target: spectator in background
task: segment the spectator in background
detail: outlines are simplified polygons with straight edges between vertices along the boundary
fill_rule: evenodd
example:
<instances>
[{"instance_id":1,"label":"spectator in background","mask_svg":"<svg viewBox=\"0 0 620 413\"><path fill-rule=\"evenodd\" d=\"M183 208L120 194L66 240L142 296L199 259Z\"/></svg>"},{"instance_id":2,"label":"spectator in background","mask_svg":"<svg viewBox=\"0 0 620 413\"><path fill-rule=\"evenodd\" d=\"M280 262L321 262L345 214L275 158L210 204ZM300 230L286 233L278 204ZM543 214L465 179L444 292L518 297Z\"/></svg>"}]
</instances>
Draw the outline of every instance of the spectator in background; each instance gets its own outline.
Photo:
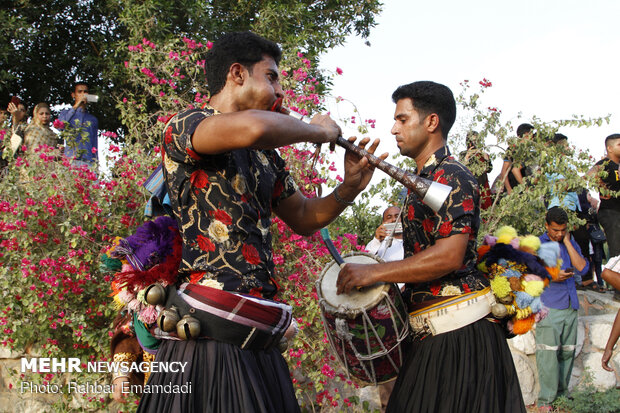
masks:
<instances>
[{"instance_id":1,"label":"spectator in background","mask_svg":"<svg viewBox=\"0 0 620 413\"><path fill-rule=\"evenodd\" d=\"M387 261L402 260L404 256L402 236L402 225L400 228L399 232L395 226L394 230L394 234L390 245L385 245L386 238L393 231L389 231L386 227L386 224L397 224L397 220L400 214L400 208L396 206L390 206L384 211L383 215L382 224L376 229L375 236L366 246L366 250L372 254L374 254Z\"/></svg>"},{"instance_id":2,"label":"spectator in background","mask_svg":"<svg viewBox=\"0 0 620 413\"><path fill-rule=\"evenodd\" d=\"M508 149L506 155L500 176L504 177L504 184L506 192L510 194L515 187L523 183L523 179L528 175L528 169L526 164L514 164L513 156ZM517 137L520 139L529 139L533 137L534 133L534 127L530 124L525 123L518 126L517 131Z\"/></svg>"},{"instance_id":3,"label":"spectator in background","mask_svg":"<svg viewBox=\"0 0 620 413\"><path fill-rule=\"evenodd\" d=\"M26 107L19 99L15 98L9 104L7 109L11 116L11 147L14 153L18 153L17 152L23 143L24 131L27 125L26 122L27 114Z\"/></svg>"},{"instance_id":4,"label":"spectator in background","mask_svg":"<svg viewBox=\"0 0 620 413\"><path fill-rule=\"evenodd\" d=\"M596 174L600 180L601 187L614 192L620 191L620 134L611 134L605 140L607 156L595 164L593 168L588 171L588 175ZM609 256L613 257L620 255L620 195L610 195L600 193L600 204L597 218L604 230L609 249ZM617 289L614 295L615 300L620 301L620 293Z\"/></svg>"},{"instance_id":5,"label":"spectator in background","mask_svg":"<svg viewBox=\"0 0 620 413\"><path fill-rule=\"evenodd\" d=\"M591 196L588 190L584 190L579 195L580 203L582 207L582 213L579 217L586 220L591 247L590 256L590 260L592 272L596 275L596 279L598 286L598 290L602 292L607 291L602 276L602 263L606 256L604 251L604 247L606 240L605 235L598 222L597 215L599 204L599 200Z\"/></svg>"},{"instance_id":6,"label":"spectator in background","mask_svg":"<svg viewBox=\"0 0 620 413\"><path fill-rule=\"evenodd\" d=\"M87 111L87 96L89 92L88 84L82 82L77 82L74 87L71 97L75 100L72 108L63 110L59 115L58 119L65 122L64 129L68 131L73 132L72 139L66 139L65 146L65 155L75 159L76 163L91 164L97 161L98 133L98 119Z\"/></svg>"},{"instance_id":7,"label":"spectator in background","mask_svg":"<svg viewBox=\"0 0 620 413\"><path fill-rule=\"evenodd\" d=\"M33 110L33 118L30 124L24 129L24 144L26 147L28 152L32 153L35 149L41 145L45 145L55 147L61 143L58 136L51 130L50 125L51 113L49 105L46 103L38 103Z\"/></svg>"},{"instance_id":8,"label":"spectator in background","mask_svg":"<svg viewBox=\"0 0 620 413\"><path fill-rule=\"evenodd\" d=\"M488 154L478 147L483 146L478 143L479 132L471 131L467 134L466 141L466 145L467 149L459 154L460 161L472 171L477 180L480 192L480 208L484 210L488 208L492 205L493 201L491 190L489 185L488 174L492 171L493 167Z\"/></svg>"},{"instance_id":9,"label":"spectator in background","mask_svg":"<svg viewBox=\"0 0 620 413\"><path fill-rule=\"evenodd\" d=\"M542 302L549 310L549 315L538 323L536 329L536 358L540 387L538 401L539 411L553 411L552 404L557 397L564 395L568 392L568 387L574 360L577 335L579 303L576 290L574 274L584 275L588 270L588 263L584 258L577 243L571 239L570 233L567 229L568 221L568 214L561 207L553 207L546 212L546 232L540 237L541 243L555 242L559 244L561 258L562 262L559 276L550 283L541 296Z\"/></svg>"},{"instance_id":10,"label":"spectator in background","mask_svg":"<svg viewBox=\"0 0 620 413\"><path fill-rule=\"evenodd\" d=\"M578 194L574 191L566 184L566 177L560 173L546 174L550 183L555 183L556 188L551 193L552 196L547 208L559 207L574 212L582 217L582 208ZM574 229L571 234L579 246L583 257L590 263L589 245L590 239L586 223ZM557 132L551 139L551 143L559 148L562 155L567 157L572 155L567 136ZM578 290L586 287L590 287L593 283L591 270L581 276L578 272L574 274L575 283ZM558 191L558 182L560 187Z\"/></svg>"}]
</instances>

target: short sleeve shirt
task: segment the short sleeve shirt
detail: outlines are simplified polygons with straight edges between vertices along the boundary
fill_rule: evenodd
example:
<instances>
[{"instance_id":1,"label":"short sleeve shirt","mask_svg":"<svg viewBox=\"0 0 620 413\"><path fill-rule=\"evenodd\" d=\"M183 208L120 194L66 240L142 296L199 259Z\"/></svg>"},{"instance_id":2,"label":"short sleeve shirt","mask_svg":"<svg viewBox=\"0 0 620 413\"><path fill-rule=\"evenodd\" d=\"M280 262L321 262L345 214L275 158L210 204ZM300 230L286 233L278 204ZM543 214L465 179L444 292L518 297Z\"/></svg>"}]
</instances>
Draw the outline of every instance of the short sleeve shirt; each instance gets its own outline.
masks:
<instances>
[{"instance_id":1,"label":"short sleeve shirt","mask_svg":"<svg viewBox=\"0 0 620 413\"><path fill-rule=\"evenodd\" d=\"M477 256L476 239L480 223L479 210L480 195L475 177L467 168L454 159L448 148L444 146L434 153L419 171L420 176L452 187L452 190L444 204L437 213L423 203L418 196L410 192L405 201L405 209L402 216L405 257L409 257L433 246L438 240L458 234L469 234L468 242L463 264L460 269L431 282L408 284L404 295L413 304L435 299L462 294L483 289L490 284L485 276L476 269Z\"/></svg>"},{"instance_id":2,"label":"short sleeve shirt","mask_svg":"<svg viewBox=\"0 0 620 413\"><path fill-rule=\"evenodd\" d=\"M277 285L273 279L274 267L272 252L272 239L270 231L272 208L296 192L297 188L282 159L275 150L239 149L216 155L202 155L195 152L192 143L192 136L200 122L210 116L217 116L218 112L210 107L182 112L172 118L164 130L163 143L164 174L173 210L182 236L183 252L180 273L190 278L190 282L218 287L228 291L247 293L270 298L277 292Z\"/></svg>"}]
</instances>

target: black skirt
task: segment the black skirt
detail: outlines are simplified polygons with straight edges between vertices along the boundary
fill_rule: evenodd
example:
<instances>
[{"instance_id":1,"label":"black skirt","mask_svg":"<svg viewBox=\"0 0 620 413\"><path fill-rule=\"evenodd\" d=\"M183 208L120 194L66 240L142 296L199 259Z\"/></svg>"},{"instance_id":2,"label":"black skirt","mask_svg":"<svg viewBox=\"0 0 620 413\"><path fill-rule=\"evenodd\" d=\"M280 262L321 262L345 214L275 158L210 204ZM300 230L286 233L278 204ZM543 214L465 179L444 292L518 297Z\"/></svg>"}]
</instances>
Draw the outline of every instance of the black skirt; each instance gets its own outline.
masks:
<instances>
[{"instance_id":1,"label":"black skirt","mask_svg":"<svg viewBox=\"0 0 620 413\"><path fill-rule=\"evenodd\" d=\"M242 350L238 347L213 340L172 341L164 340L156 356L156 361L168 362L173 361L188 362L183 373L151 373L147 385L150 389L157 390L157 385L185 385L191 382L191 392L174 393L171 386L163 387L164 392L148 393L148 388L143 394L137 411L147 413L162 412L208 412L217 413L252 412L261 413L284 412L299 412L299 408L286 362L276 348L266 351ZM176 389L188 390L187 386Z\"/></svg>"},{"instance_id":2,"label":"black skirt","mask_svg":"<svg viewBox=\"0 0 620 413\"><path fill-rule=\"evenodd\" d=\"M386 412L398 413L411 412L448 412L452 413L491 412L522 413L526 412L515 367L502 328L496 324L483 319L475 323L454 331L414 341L410 348L388 403Z\"/></svg>"}]
</instances>

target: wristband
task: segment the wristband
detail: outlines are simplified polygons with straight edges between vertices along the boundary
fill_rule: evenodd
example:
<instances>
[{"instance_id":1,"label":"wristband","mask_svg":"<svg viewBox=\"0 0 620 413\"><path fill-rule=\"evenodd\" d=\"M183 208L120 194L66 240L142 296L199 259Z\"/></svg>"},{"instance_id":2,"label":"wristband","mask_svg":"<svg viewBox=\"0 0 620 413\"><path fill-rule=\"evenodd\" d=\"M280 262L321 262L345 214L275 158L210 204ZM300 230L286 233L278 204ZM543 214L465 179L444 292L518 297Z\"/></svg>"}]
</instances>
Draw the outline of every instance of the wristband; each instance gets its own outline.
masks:
<instances>
[{"instance_id":1,"label":"wristband","mask_svg":"<svg viewBox=\"0 0 620 413\"><path fill-rule=\"evenodd\" d=\"M340 197L338 191L338 190L341 185L339 185L334 189L333 193L335 198L338 203L348 206L350 206L354 204L354 201L347 201Z\"/></svg>"}]
</instances>

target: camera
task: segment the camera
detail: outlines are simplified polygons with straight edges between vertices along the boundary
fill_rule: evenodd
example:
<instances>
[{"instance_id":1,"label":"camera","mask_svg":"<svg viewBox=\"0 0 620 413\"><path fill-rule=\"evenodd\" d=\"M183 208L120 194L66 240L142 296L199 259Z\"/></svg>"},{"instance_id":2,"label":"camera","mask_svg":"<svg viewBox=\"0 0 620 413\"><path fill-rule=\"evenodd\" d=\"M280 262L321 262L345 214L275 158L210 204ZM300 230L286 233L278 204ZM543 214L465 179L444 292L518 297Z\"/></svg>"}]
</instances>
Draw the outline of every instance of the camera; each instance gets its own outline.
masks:
<instances>
[{"instance_id":1,"label":"camera","mask_svg":"<svg viewBox=\"0 0 620 413\"><path fill-rule=\"evenodd\" d=\"M85 94L86 101L90 103L97 103L99 99L99 96L91 94Z\"/></svg>"},{"instance_id":2,"label":"camera","mask_svg":"<svg viewBox=\"0 0 620 413\"><path fill-rule=\"evenodd\" d=\"M402 234L403 230L402 229L402 223L398 222L396 223L387 223L383 224L384 227L388 233L388 234L392 232L392 230L394 234Z\"/></svg>"}]
</instances>

